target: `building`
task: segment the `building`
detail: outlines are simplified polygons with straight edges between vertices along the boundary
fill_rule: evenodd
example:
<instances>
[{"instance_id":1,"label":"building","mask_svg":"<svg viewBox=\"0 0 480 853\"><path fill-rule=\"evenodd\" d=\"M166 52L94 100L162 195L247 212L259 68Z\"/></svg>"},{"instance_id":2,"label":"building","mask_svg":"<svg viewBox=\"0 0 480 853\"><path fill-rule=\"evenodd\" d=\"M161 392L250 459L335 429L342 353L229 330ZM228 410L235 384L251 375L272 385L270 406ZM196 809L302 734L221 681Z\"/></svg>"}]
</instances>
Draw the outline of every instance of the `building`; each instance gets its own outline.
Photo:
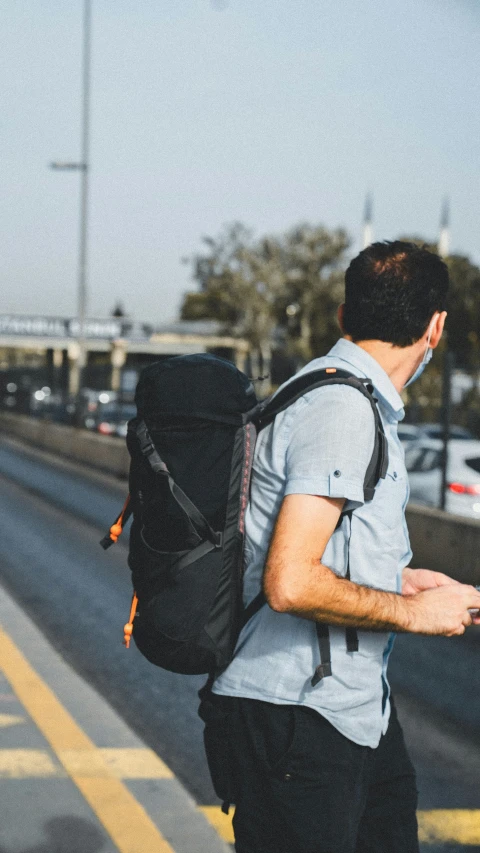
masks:
<instances>
[{"instance_id":1,"label":"building","mask_svg":"<svg viewBox=\"0 0 480 853\"><path fill-rule=\"evenodd\" d=\"M129 397L133 392L140 370L151 362L171 356L201 352L208 352L231 359L241 370L245 368L249 350L247 341L222 334L221 324L216 321L182 321L154 328L147 325L134 324L124 317L113 317L105 320L88 319L85 326L87 357L82 386L94 390L109 389ZM0 315L0 393L7 408L28 411L28 398L38 390L48 389L48 393L67 398L72 391L72 375L79 353L78 341L78 321L69 318L17 315Z\"/></svg>"}]
</instances>

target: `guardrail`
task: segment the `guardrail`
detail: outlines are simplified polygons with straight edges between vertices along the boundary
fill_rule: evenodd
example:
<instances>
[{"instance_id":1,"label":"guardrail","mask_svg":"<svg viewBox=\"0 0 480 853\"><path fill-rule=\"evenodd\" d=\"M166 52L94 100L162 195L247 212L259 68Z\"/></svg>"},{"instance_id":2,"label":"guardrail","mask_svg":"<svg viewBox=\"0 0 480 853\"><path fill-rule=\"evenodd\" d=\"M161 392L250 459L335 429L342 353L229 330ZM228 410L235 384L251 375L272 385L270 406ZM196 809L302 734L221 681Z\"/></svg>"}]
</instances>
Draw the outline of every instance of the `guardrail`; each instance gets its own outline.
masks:
<instances>
[{"instance_id":1,"label":"guardrail","mask_svg":"<svg viewBox=\"0 0 480 853\"><path fill-rule=\"evenodd\" d=\"M412 566L429 568L444 572L464 582L480 584L480 521L472 520L433 509L416 505L409 505L407 509L407 519L413 553ZM32 445L122 478L128 478L129 456L124 441L46 421L8 413L0 413L0 430Z\"/></svg>"}]
</instances>

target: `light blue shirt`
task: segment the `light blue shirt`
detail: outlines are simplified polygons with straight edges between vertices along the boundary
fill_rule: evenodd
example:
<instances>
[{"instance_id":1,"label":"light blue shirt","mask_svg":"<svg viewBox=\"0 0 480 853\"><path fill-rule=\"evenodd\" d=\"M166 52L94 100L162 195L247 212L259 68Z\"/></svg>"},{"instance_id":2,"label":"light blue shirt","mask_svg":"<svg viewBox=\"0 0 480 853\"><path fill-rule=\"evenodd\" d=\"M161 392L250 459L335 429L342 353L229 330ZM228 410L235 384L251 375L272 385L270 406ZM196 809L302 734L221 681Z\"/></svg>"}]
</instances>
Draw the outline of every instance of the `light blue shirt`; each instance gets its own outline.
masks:
<instances>
[{"instance_id":1,"label":"light blue shirt","mask_svg":"<svg viewBox=\"0 0 480 853\"><path fill-rule=\"evenodd\" d=\"M346 499L345 509L354 509L351 527L347 516L328 542L321 561L342 578L346 573L349 535L351 581L395 593L401 590L401 573L412 557L405 519L408 485L403 450L397 435L397 422L404 417L403 402L388 376L375 359L352 342L341 338L327 356L311 361L302 372L333 366L372 380L388 444L389 460L387 476L379 482L373 501L364 503L364 476L374 448L374 419L368 399L349 386L332 386L309 391L259 434L255 450L250 500L246 515L244 601L247 605L260 591L266 556L273 529L283 498L289 494L308 494ZM215 683L214 693L251 698L278 704L302 704L318 711L351 741L375 748L388 726L390 709L386 671L394 635L382 632L359 631L359 651L347 652L344 627L330 627L332 674L315 687L310 686L313 673L320 660L315 623L294 615L276 612L266 605L247 624L240 635L233 661Z\"/></svg>"}]
</instances>

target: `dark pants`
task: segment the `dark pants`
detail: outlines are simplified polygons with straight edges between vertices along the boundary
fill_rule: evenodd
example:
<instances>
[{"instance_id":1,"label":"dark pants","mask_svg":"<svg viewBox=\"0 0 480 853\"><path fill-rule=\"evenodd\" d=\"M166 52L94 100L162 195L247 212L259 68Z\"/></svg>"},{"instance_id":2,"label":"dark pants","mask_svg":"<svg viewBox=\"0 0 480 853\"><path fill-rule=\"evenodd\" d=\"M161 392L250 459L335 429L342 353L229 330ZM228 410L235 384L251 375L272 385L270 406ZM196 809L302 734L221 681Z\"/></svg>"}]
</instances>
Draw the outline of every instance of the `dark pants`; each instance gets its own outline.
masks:
<instances>
[{"instance_id":1,"label":"dark pants","mask_svg":"<svg viewBox=\"0 0 480 853\"><path fill-rule=\"evenodd\" d=\"M360 746L347 738L315 711L304 707L272 704L255 700L220 697L229 711L235 768L236 813L233 820L237 853L418 853L416 810L417 796L414 771L406 750L402 732L394 708L388 730L377 749Z\"/></svg>"}]
</instances>

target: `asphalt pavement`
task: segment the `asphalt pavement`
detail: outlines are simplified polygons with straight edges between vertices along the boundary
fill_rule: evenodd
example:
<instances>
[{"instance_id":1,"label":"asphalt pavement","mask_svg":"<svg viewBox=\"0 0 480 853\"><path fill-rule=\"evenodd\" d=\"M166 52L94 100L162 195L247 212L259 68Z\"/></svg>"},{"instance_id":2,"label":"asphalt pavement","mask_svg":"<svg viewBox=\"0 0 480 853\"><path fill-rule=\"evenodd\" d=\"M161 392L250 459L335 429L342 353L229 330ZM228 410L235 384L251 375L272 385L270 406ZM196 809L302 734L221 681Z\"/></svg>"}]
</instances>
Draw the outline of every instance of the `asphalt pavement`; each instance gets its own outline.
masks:
<instances>
[{"instance_id":1,"label":"asphalt pavement","mask_svg":"<svg viewBox=\"0 0 480 853\"><path fill-rule=\"evenodd\" d=\"M0 443L0 579L13 597L50 642L57 656L103 701L107 701L111 713L168 767L182 786L213 821L218 817L218 802L212 790L203 753L201 723L197 716L197 692L204 679L178 676L152 667L133 647L127 652L122 644L123 628L129 609L131 586L126 560L126 540L104 553L97 543L122 505L126 486L111 477L91 472L38 451L23 447L7 438ZM480 851L480 776L479 709L480 677L478 663L480 643L478 632L452 641L439 638L398 637L392 658L391 676L406 736L419 775L421 827L426 852L456 853L461 850ZM57 848L26 845L2 849L0 836L0 853L57 853ZM81 702L75 704L76 723L94 739L84 718Z\"/></svg>"},{"instance_id":2,"label":"asphalt pavement","mask_svg":"<svg viewBox=\"0 0 480 853\"><path fill-rule=\"evenodd\" d=\"M227 846L162 759L145 745L101 697L70 668L10 596L3 589L0 598L0 804L0 853L141 853L227 853Z\"/></svg>"}]
</instances>

